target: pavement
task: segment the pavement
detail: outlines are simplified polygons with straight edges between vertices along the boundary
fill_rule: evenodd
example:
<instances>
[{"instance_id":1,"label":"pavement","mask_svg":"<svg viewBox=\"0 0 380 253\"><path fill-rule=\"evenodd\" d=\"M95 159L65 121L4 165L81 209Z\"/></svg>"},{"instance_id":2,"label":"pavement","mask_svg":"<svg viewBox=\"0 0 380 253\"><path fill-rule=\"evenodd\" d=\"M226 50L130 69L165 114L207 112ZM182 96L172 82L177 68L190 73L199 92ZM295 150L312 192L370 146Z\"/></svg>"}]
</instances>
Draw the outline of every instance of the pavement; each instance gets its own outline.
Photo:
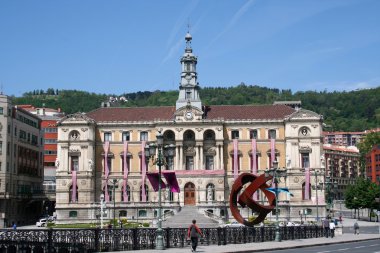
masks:
<instances>
[{"instance_id":1,"label":"pavement","mask_svg":"<svg viewBox=\"0 0 380 253\"><path fill-rule=\"evenodd\" d=\"M327 238L323 237L319 238L288 240L279 242L270 241L266 242L260 242L241 244L230 244L221 246L215 245L199 245L197 248L197 252L223 253L248 252L258 252L285 249L298 248L322 245L335 244L339 244L344 243L361 241L368 240L380 240L380 234L363 234L355 235L352 233L344 233L344 234L335 236L334 238ZM164 252L168 252L172 253L191 252L190 246L182 248L171 248L164 250ZM380 223L362 221L358 221L359 227L380 226ZM355 219L343 219L343 227L353 227L354 222L358 220ZM154 253L163 252L162 250L154 250L151 249L147 250L140 250L136 252L143 253ZM124 251L125 253L132 251Z\"/></svg>"}]
</instances>

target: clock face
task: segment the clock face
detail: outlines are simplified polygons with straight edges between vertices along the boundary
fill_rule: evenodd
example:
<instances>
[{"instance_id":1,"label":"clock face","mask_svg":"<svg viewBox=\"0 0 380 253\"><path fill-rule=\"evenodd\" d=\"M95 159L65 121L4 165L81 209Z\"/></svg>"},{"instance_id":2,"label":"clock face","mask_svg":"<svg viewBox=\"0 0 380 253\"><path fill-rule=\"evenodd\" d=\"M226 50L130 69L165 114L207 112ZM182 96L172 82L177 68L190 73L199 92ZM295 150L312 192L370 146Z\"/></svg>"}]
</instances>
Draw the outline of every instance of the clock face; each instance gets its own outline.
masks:
<instances>
[{"instance_id":1,"label":"clock face","mask_svg":"<svg viewBox=\"0 0 380 253\"><path fill-rule=\"evenodd\" d=\"M192 112L188 111L190 112L186 112L186 116L185 114L186 118L187 119L192 119L193 115Z\"/></svg>"}]
</instances>

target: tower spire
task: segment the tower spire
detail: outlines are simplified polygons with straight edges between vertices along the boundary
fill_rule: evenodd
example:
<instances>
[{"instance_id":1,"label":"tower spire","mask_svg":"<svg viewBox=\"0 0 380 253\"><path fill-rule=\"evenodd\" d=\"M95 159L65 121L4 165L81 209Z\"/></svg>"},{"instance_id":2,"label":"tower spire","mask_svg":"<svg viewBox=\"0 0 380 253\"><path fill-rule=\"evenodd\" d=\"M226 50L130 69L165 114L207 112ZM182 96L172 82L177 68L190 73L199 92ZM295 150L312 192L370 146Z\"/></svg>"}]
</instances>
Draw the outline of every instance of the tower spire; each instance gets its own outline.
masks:
<instances>
[{"instance_id":1,"label":"tower spire","mask_svg":"<svg viewBox=\"0 0 380 253\"><path fill-rule=\"evenodd\" d=\"M192 37L189 31L190 29L190 24L188 24L188 31L185 36L186 45L185 52L182 57L180 62L182 67L179 97L176 103L176 109L178 109L187 106L197 107L200 111L202 108L201 101L199 97L199 86L197 80L197 71L196 73L197 57L193 53L191 45Z\"/></svg>"}]
</instances>

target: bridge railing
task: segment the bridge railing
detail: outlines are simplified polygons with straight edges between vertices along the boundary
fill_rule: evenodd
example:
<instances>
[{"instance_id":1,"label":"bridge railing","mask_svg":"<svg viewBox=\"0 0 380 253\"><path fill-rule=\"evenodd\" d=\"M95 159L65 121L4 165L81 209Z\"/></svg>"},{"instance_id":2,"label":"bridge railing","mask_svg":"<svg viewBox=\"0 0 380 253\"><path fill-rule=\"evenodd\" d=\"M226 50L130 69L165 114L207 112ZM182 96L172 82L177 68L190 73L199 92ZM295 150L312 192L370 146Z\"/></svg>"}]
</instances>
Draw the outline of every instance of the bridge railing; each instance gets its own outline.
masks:
<instances>
[{"instance_id":1,"label":"bridge railing","mask_svg":"<svg viewBox=\"0 0 380 253\"><path fill-rule=\"evenodd\" d=\"M28 230L24 229L12 230L4 230L0 232L0 252L28 252L33 249L33 253L44 252L90 252L113 251L122 251L148 249L154 249L156 241L156 229L152 228L116 229L40 229ZM215 245L238 244L269 241L275 240L275 227L220 227L216 228L202 228L205 237L200 240L200 245ZM323 228L316 226L301 226L297 227L281 227L282 240L291 240L303 238L323 237ZM187 238L187 228L164 228L164 243L166 248L180 248L189 246L190 242Z\"/></svg>"}]
</instances>

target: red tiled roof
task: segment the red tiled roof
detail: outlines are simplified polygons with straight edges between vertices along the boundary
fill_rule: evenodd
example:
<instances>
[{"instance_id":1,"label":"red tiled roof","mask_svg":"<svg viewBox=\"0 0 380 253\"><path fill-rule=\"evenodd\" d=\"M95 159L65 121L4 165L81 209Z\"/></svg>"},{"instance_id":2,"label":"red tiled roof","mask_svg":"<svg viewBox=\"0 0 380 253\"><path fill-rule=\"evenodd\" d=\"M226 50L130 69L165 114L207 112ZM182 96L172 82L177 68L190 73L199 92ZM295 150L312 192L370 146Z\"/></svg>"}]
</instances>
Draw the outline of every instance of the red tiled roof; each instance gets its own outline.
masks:
<instances>
[{"instance_id":1,"label":"red tiled roof","mask_svg":"<svg viewBox=\"0 0 380 253\"><path fill-rule=\"evenodd\" d=\"M220 106L210 106L207 115L207 119L211 119L222 118L231 120L234 119L260 119L258 120L267 119L282 119L292 114L296 110L286 105L222 105Z\"/></svg>"},{"instance_id":2,"label":"red tiled roof","mask_svg":"<svg viewBox=\"0 0 380 253\"><path fill-rule=\"evenodd\" d=\"M225 105L223 106L209 106L208 109L206 119L212 119L223 118L226 120L230 120L237 119L235 120L248 119L257 119L261 120L266 119L282 119L296 111L292 108L284 105ZM174 116L175 110L175 106L166 106L164 107L128 107L130 108L111 107L99 108L86 114L89 117L99 122L110 121L137 121L166 120L172 120Z\"/></svg>"},{"instance_id":3,"label":"red tiled roof","mask_svg":"<svg viewBox=\"0 0 380 253\"><path fill-rule=\"evenodd\" d=\"M99 122L104 121L150 121L156 119L165 120L169 120L173 119L175 108L174 106L168 106L164 107L126 107L128 108L113 107L99 108L86 114L89 117Z\"/></svg>"}]
</instances>

